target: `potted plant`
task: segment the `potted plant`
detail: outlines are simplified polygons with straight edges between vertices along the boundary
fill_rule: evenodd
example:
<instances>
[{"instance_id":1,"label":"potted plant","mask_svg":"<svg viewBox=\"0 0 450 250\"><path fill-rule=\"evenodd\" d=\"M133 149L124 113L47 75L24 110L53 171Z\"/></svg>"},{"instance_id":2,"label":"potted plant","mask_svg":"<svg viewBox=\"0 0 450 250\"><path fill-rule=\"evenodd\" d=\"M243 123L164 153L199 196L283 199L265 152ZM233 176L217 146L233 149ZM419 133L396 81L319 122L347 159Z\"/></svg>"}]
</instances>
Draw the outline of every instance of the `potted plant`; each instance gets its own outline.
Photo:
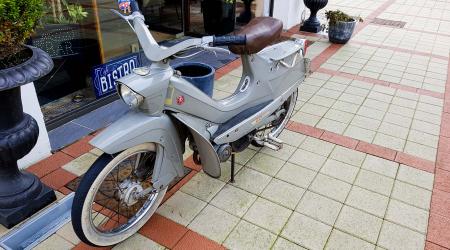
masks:
<instances>
[{"instance_id":1,"label":"potted plant","mask_svg":"<svg viewBox=\"0 0 450 250\"><path fill-rule=\"evenodd\" d=\"M235 30L235 12L236 0L202 0L201 5L203 13L204 25L205 32L208 34L218 35L222 35L227 34Z\"/></svg>"},{"instance_id":2,"label":"potted plant","mask_svg":"<svg viewBox=\"0 0 450 250\"><path fill-rule=\"evenodd\" d=\"M1 0L0 5L0 127L0 223L9 228L18 223L56 199L54 191L41 183L37 176L18 170L17 160L29 153L36 143L39 135L39 128L34 118L23 112L21 96L21 86L34 81L46 74L52 69L53 65L51 58L43 50L30 46L24 45L24 41L31 35L43 12L43 5L42 0Z\"/></svg>"},{"instance_id":3,"label":"potted plant","mask_svg":"<svg viewBox=\"0 0 450 250\"><path fill-rule=\"evenodd\" d=\"M326 17L328 21L328 31L329 41L333 43L343 44L347 43L350 39L352 35L357 22L363 22L363 19L359 17L353 17L339 10L333 11L326 11Z\"/></svg>"}]
</instances>

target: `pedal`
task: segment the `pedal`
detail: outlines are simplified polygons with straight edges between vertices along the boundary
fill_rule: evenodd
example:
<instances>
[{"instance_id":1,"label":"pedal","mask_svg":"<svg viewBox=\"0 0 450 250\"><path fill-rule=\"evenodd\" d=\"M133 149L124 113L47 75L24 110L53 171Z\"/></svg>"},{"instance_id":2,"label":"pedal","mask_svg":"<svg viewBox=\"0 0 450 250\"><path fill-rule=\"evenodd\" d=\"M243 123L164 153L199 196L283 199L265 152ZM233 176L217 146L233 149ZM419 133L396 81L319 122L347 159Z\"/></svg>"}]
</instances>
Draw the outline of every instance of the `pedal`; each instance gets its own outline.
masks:
<instances>
[{"instance_id":1,"label":"pedal","mask_svg":"<svg viewBox=\"0 0 450 250\"><path fill-rule=\"evenodd\" d=\"M277 151L283 148L283 141L280 139L275 137L270 134L264 140L264 146L265 146L275 151Z\"/></svg>"}]
</instances>

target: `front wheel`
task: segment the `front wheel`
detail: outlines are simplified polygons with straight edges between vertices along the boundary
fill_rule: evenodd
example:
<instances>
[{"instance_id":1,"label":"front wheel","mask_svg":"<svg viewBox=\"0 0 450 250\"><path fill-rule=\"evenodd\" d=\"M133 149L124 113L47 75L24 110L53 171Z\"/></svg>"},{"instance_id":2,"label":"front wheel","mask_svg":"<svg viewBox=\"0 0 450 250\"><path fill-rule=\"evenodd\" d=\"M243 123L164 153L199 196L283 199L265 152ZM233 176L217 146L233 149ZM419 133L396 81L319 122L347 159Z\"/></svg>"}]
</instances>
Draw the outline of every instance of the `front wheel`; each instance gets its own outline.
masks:
<instances>
[{"instance_id":1,"label":"front wheel","mask_svg":"<svg viewBox=\"0 0 450 250\"><path fill-rule=\"evenodd\" d=\"M152 174L156 164L161 164L158 149L154 143L145 143L126 150L114 156L108 154L104 154L98 158L87 172L81 181L74 197L72 208L72 224L75 232L80 239L87 244L94 246L107 246L116 244L126 239L135 233L144 225L157 209L167 191L167 187L159 190L152 187Z\"/></svg>"}]
</instances>

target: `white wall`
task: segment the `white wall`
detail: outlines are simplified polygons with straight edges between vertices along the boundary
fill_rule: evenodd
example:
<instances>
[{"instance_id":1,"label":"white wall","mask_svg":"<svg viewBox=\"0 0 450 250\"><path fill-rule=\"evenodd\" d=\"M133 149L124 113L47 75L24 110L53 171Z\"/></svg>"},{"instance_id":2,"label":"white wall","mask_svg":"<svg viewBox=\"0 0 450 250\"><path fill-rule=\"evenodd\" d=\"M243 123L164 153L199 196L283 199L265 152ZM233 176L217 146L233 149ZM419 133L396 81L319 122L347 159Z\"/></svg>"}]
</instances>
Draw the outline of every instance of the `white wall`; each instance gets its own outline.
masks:
<instances>
[{"instance_id":1,"label":"white wall","mask_svg":"<svg viewBox=\"0 0 450 250\"><path fill-rule=\"evenodd\" d=\"M302 21L301 19L303 11L306 9L302 0L274 0L274 4L273 17L274 17L283 21L284 26L282 27L286 30L289 29L298 24Z\"/></svg>"},{"instance_id":2,"label":"white wall","mask_svg":"<svg viewBox=\"0 0 450 250\"><path fill-rule=\"evenodd\" d=\"M39 126L39 135L37 143L30 153L23 158L18 161L18 164L21 169L25 168L47 157L51 154L51 148L49 139L47 131L44 122L43 116L37 97L33 82L25 85L21 86L22 103L23 104L24 112L30 114L37 122Z\"/></svg>"}]
</instances>

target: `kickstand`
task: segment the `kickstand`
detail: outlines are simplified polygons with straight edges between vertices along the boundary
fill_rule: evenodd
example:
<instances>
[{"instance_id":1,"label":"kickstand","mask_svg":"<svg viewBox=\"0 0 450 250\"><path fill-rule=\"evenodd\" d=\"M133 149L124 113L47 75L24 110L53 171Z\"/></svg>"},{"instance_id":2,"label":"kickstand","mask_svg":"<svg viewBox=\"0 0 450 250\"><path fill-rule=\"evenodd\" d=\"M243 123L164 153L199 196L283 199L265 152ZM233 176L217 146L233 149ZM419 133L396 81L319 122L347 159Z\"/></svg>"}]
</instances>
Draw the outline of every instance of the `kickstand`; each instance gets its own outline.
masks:
<instances>
[{"instance_id":1,"label":"kickstand","mask_svg":"<svg viewBox=\"0 0 450 250\"><path fill-rule=\"evenodd\" d=\"M235 182L234 178L235 172L235 154L236 153L232 152L231 157L231 174L230 172L231 177L230 182L233 183Z\"/></svg>"}]
</instances>

